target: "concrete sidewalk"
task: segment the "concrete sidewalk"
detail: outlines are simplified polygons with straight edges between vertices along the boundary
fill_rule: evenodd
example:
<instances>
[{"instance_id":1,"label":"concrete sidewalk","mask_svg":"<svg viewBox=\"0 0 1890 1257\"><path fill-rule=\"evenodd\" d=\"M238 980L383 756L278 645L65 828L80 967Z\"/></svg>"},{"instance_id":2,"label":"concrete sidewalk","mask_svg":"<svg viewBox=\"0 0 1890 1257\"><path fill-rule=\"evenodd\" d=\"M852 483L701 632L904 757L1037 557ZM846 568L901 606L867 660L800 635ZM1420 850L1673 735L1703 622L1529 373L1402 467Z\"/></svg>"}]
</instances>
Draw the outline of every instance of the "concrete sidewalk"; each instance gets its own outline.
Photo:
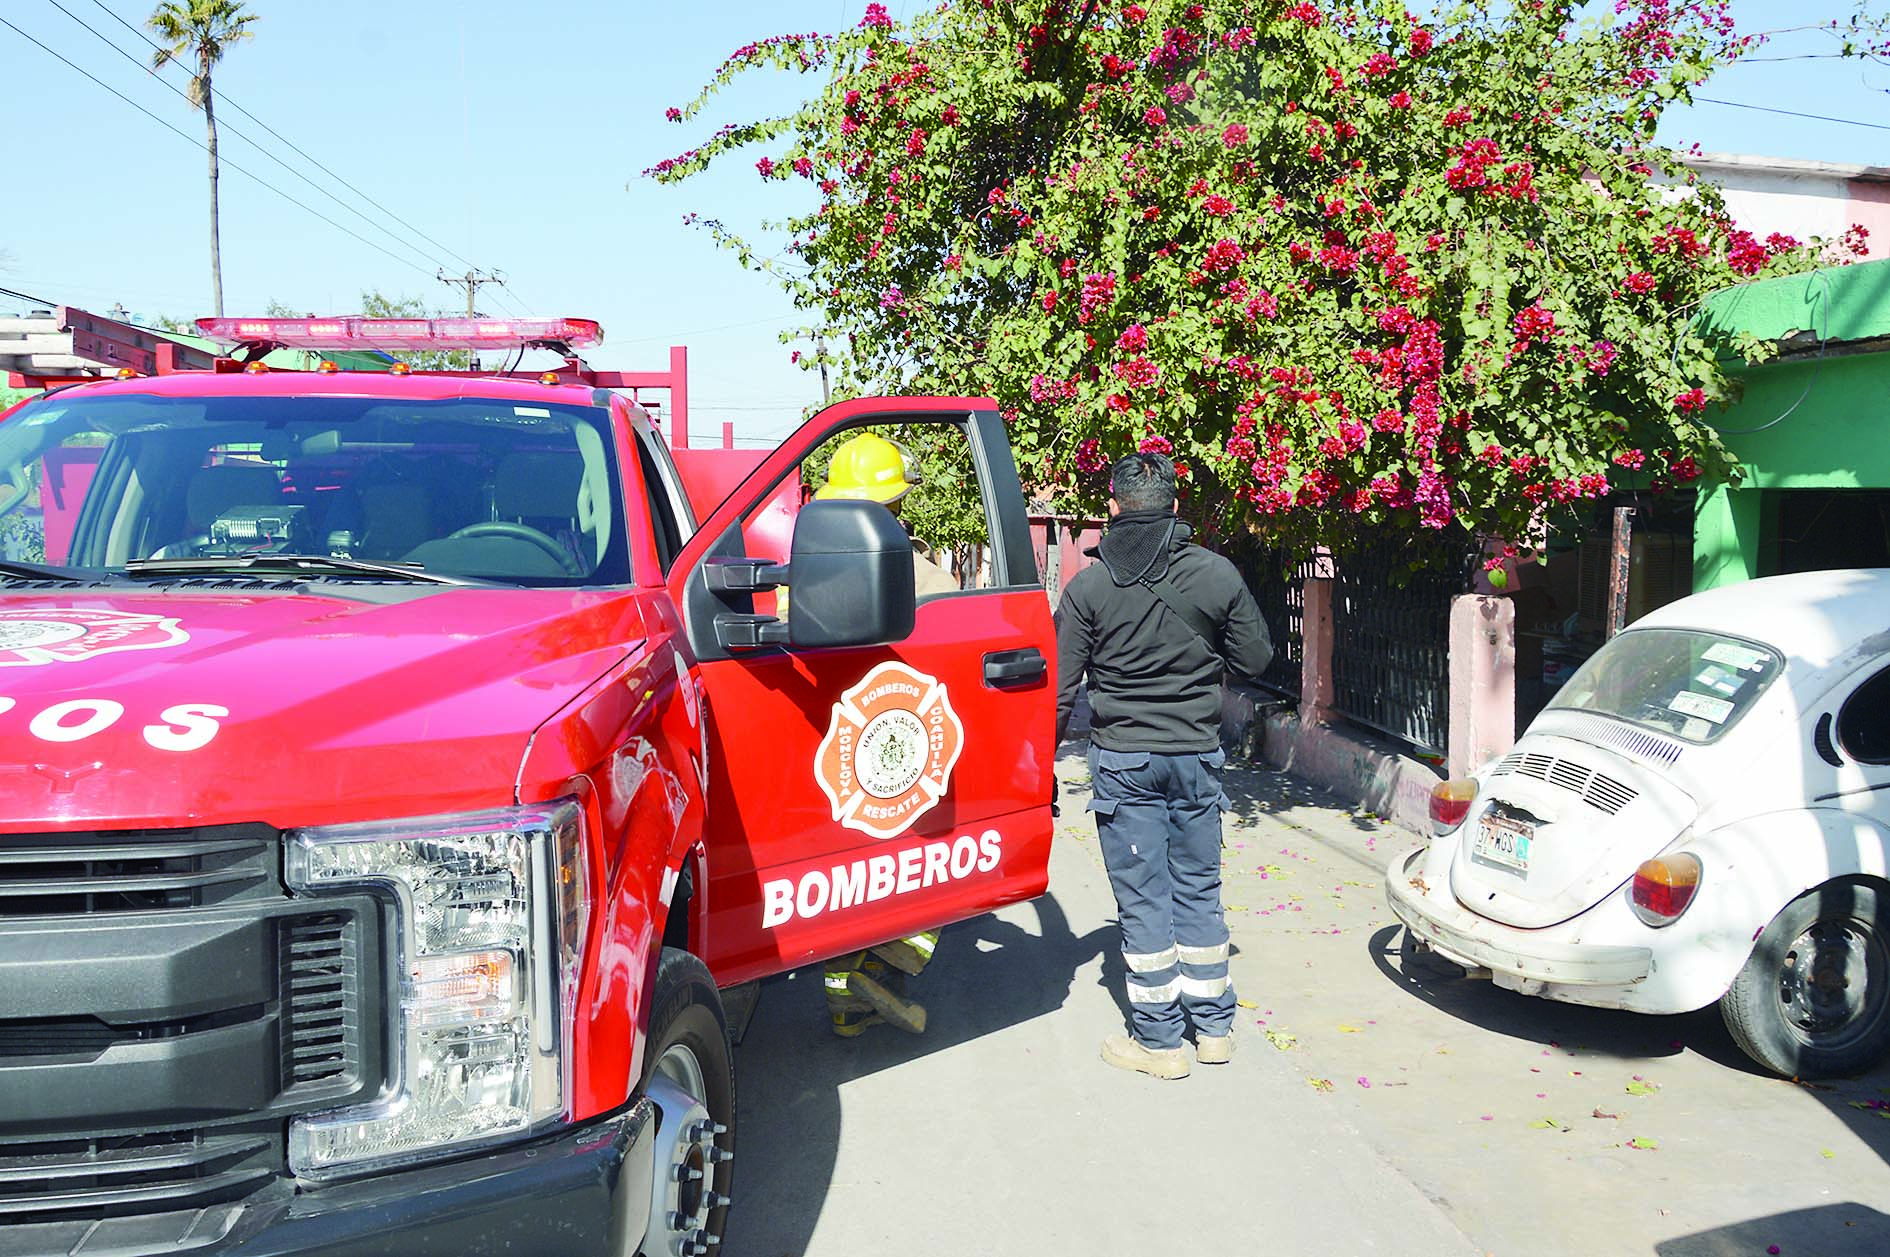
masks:
<instances>
[{"instance_id":1,"label":"concrete sidewalk","mask_svg":"<svg viewBox=\"0 0 1890 1257\"><path fill-rule=\"evenodd\" d=\"M730 1252L740 1257L898 1253L899 1257L1200 1252L1461 1257L1476 1252L1439 1208L1373 1152L1342 1107L1307 1087L1292 1063L1248 1025L1235 1062L1170 1083L1117 1072L1098 1060L1100 1038L1123 1028L1123 976L1112 900L1078 783L1066 797L1047 897L947 929L933 967L913 985L930 1012L931 1030L917 1039L882 1028L851 1042L830 1036L816 969L769 984L739 1054L739 1146ZM1083 760L1066 754L1061 771L1080 778Z\"/></svg>"}]
</instances>

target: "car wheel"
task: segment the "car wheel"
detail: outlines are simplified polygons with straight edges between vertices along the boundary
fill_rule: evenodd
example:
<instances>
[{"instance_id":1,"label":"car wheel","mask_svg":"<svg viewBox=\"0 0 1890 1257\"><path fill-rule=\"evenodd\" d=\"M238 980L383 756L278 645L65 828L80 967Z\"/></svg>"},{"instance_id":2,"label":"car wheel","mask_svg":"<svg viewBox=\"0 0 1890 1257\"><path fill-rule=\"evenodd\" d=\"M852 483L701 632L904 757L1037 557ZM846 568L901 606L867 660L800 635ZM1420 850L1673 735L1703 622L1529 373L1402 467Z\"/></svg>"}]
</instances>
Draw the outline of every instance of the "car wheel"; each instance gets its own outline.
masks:
<instances>
[{"instance_id":1,"label":"car wheel","mask_svg":"<svg viewBox=\"0 0 1890 1257\"><path fill-rule=\"evenodd\" d=\"M705 1257L720 1245L726 1229L732 1173L735 1115L733 1053L717 988L703 961L685 951L663 948L656 973L642 1091L657 1108L649 1223L638 1251L645 1257Z\"/></svg>"},{"instance_id":2,"label":"car wheel","mask_svg":"<svg viewBox=\"0 0 1890 1257\"><path fill-rule=\"evenodd\" d=\"M1721 1002L1722 1016L1737 1045L1757 1062L1783 1076L1809 1078L1849 1074L1865 1069L1890 1048L1890 902L1877 888L1853 882L1832 882L1794 899L1761 933L1748 960Z\"/></svg>"}]
</instances>

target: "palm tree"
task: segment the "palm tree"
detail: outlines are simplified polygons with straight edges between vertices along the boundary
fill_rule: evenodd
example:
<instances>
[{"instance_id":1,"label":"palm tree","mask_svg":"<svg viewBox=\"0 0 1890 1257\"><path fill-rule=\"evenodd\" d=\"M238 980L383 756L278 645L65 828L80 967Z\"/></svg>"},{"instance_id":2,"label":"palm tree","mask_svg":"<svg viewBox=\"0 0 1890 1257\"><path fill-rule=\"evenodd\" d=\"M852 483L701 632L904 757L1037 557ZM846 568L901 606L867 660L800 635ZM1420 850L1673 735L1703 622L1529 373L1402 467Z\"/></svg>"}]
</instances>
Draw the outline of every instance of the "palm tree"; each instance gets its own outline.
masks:
<instances>
[{"instance_id":1,"label":"palm tree","mask_svg":"<svg viewBox=\"0 0 1890 1257\"><path fill-rule=\"evenodd\" d=\"M214 314L223 315L218 200L218 144L212 87L212 71L229 44L252 36L248 28L258 16L244 11L242 0L166 0L155 9L146 23L164 45L153 56L154 69L194 55L196 68L189 85L189 100L205 112L208 138L210 193L210 228Z\"/></svg>"}]
</instances>

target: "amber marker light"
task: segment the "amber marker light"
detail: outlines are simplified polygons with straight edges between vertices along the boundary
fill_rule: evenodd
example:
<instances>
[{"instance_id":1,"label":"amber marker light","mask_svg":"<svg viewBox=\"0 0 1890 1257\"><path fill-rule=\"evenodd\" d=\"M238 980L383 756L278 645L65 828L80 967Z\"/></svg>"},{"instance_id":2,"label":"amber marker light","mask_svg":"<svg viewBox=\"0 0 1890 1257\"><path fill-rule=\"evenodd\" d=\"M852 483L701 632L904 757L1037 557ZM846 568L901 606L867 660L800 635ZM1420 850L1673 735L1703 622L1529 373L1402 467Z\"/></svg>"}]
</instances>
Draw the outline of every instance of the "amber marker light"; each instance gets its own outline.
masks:
<instances>
[{"instance_id":1,"label":"amber marker light","mask_svg":"<svg viewBox=\"0 0 1890 1257\"><path fill-rule=\"evenodd\" d=\"M551 386L557 385L560 381L560 377L556 372L546 371L540 375L539 381L542 385Z\"/></svg>"},{"instance_id":2,"label":"amber marker light","mask_svg":"<svg viewBox=\"0 0 1890 1257\"><path fill-rule=\"evenodd\" d=\"M333 374L338 373L340 369L337 363L331 360L321 360L316 369L319 373L326 374Z\"/></svg>"},{"instance_id":3,"label":"amber marker light","mask_svg":"<svg viewBox=\"0 0 1890 1257\"><path fill-rule=\"evenodd\" d=\"M395 361L389 369L390 374L398 376L406 376L411 374L413 369L409 363L404 361Z\"/></svg>"},{"instance_id":4,"label":"amber marker light","mask_svg":"<svg viewBox=\"0 0 1890 1257\"><path fill-rule=\"evenodd\" d=\"M1429 812L1435 832L1440 835L1447 833L1461 825L1467 816L1478 792L1478 784L1474 778L1455 778L1436 784L1430 793Z\"/></svg>"},{"instance_id":5,"label":"amber marker light","mask_svg":"<svg viewBox=\"0 0 1890 1257\"><path fill-rule=\"evenodd\" d=\"M119 380L125 380L137 378L139 373L131 367L121 367L115 373L115 378Z\"/></svg>"},{"instance_id":6,"label":"amber marker light","mask_svg":"<svg viewBox=\"0 0 1890 1257\"><path fill-rule=\"evenodd\" d=\"M1631 886L1630 903L1635 915L1646 925L1657 928L1670 924L1685 912L1696 894L1702 874L1702 862L1691 853L1677 852L1643 862L1636 871Z\"/></svg>"},{"instance_id":7,"label":"amber marker light","mask_svg":"<svg viewBox=\"0 0 1890 1257\"><path fill-rule=\"evenodd\" d=\"M265 362L260 359L246 362L243 373L254 375L268 373L270 369Z\"/></svg>"}]
</instances>

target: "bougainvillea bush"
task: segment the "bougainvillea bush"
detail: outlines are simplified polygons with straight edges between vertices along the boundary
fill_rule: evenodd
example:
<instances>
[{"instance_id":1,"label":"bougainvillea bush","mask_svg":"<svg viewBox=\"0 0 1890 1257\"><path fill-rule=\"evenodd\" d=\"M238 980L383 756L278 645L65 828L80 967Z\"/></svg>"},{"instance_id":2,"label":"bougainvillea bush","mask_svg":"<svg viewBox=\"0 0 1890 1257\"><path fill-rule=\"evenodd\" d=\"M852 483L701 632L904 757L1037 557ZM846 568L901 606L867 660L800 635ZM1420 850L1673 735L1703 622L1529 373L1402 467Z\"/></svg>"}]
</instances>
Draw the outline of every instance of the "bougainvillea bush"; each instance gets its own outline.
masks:
<instances>
[{"instance_id":1,"label":"bougainvillea bush","mask_svg":"<svg viewBox=\"0 0 1890 1257\"><path fill-rule=\"evenodd\" d=\"M763 184L800 184L810 211L781 222L787 257L702 219L748 266L772 269L842 354L842 390L990 394L1004 409L1026 478L1066 507L1094 507L1108 463L1132 449L1172 451L1192 496L1225 528L1249 524L1280 545L1343 544L1364 523L1526 537L1559 505L1598 497L1623 477L1658 488L1729 473L1728 455L1706 422L1727 384L1689 320L1706 293L1754 276L1817 264L1814 244L1739 231L1718 198L1652 142L1659 114L1745 46L1721 7L1678 0L1626 0L1594 19L1566 3L1466 4L1417 19L1400 5L1270 0L952 0L900 27L875 3L858 28L837 36L786 36L741 48L673 121L693 120L735 76L763 68L809 73L820 89L793 115L731 126L647 173L676 182L717 161L750 161Z\"/></svg>"}]
</instances>

